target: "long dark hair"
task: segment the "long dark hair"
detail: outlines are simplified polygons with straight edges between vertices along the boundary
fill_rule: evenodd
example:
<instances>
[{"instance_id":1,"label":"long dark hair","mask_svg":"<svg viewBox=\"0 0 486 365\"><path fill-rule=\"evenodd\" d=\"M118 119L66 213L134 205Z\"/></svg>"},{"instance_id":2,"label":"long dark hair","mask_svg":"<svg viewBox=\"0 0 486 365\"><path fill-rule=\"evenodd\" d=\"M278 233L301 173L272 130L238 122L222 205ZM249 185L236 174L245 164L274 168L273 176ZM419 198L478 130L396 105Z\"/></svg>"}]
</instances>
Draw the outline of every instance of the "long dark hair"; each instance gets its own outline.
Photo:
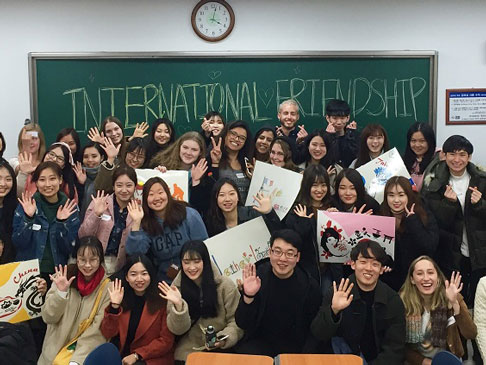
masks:
<instances>
[{"instance_id":1,"label":"long dark hair","mask_svg":"<svg viewBox=\"0 0 486 365\"><path fill-rule=\"evenodd\" d=\"M254 152L253 157L256 160L267 162L269 160L270 146L267 153L263 155L258 152L255 146L258 139L263 132L271 132L274 140L277 136L275 131L275 127L273 127L269 125L266 125L262 127L256 132L254 139Z\"/></svg>"},{"instance_id":2,"label":"long dark hair","mask_svg":"<svg viewBox=\"0 0 486 365\"><path fill-rule=\"evenodd\" d=\"M241 197L236 184L234 181L228 178L221 178L214 184L211 193L208 212L205 218L206 227L208 231L208 236L213 236L222 232L226 230L226 225L225 218L222 212L217 203L219 193L223 185L228 184L232 186L235 190L237 194L238 198L238 205L242 205Z\"/></svg>"},{"instance_id":3,"label":"long dark hair","mask_svg":"<svg viewBox=\"0 0 486 365\"><path fill-rule=\"evenodd\" d=\"M60 142L61 139L66 136L71 135L76 145L76 153L72 155L75 162L82 162L82 158L80 138L78 134L74 128L70 127L67 128L64 128L60 131L56 137L56 142Z\"/></svg>"},{"instance_id":4,"label":"long dark hair","mask_svg":"<svg viewBox=\"0 0 486 365\"><path fill-rule=\"evenodd\" d=\"M6 149L6 144L5 139L2 133L0 131L0 140L1 144L0 153L0 158L3 158L3 154Z\"/></svg>"},{"instance_id":5,"label":"long dark hair","mask_svg":"<svg viewBox=\"0 0 486 365\"><path fill-rule=\"evenodd\" d=\"M421 162L419 164L419 174L422 174L431 161L434 155L436 147L436 143L435 132L429 124L421 122L416 122L409 127L407 134L407 140L404 157L404 162L406 167L409 172L411 172L413 166L416 161L416 154L411 150L410 143L412 136L415 132L421 132L427 142L428 146L428 150L424 155Z\"/></svg>"},{"instance_id":6,"label":"long dark hair","mask_svg":"<svg viewBox=\"0 0 486 365\"><path fill-rule=\"evenodd\" d=\"M326 147L326 155L318 162L322 165L327 169L330 166L335 164L335 159L332 150L333 152L330 136L322 130L317 130L313 132L305 139L304 144L305 148L302 149L302 154L298 160L296 160L296 163L305 162L311 162L311 156L309 152L309 146L313 138L317 137L317 136L321 137Z\"/></svg>"},{"instance_id":7,"label":"long dark hair","mask_svg":"<svg viewBox=\"0 0 486 365\"><path fill-rule=\"evenodd\" d=\"M181 271L181 293L183 298L187 302L191 321L196 321L199 317L206 318L211 318L217 316L218 299L215 281L208 250L204 242L199 240L187 241L182 247L180 254L181 263L187 253L188 259L201 259L203 263L203 268L201 284L200 288L194 281L187 277L183 269Z\"/></svg>"},{"instance_id":8,"label":"long dark hair","mask_svg":"<svg viewBox=\"0 0 486 365\"><path fill-rule=\"evenodd\" d=\"M339 196L339 186L343 178L346 178L353 184L357 194L357 198L354 206L358 209L364 204L366 204L366 200L368 195L365 189L364 183L362 178L358 171L348 168L344 168L337 176L335 182L335 199L336 207L339 211L344 212L349 209L342 201Z\"/></svg>"},{"instance_id":9,"label":"long dark hair","mask_svg":"<svg viewBox=\"0 0 486 365\"><path fill-rule=\"evenodd\" d=\"M146 160L150 161L150 159L158 153L166 148L174 142L176 137L174 128L173 124L169 119L165 118L159 118L154 121L151 128L150 137L148 140L147 145L146 152L147 156ZM155 140L154 136L157 129L160 124L165 125L169 131L170 137L169 141L163 145L159 145Z\"/></svg>"},{"instance_id":10,"label":"long dark hair","mask_svg":"<svg viewBox=\"0 0 486 365\"><path fill-rule=\"evenodd\" d=\"M222 151L222 157L220 163L220 168L225 168L229 166L228 153L225 145L225 141L226 137L230 130L234 129L239 127L245 129L247 136L242 148L238 152L237 159L241 166L242 171L246 172L245 157L250 158L253 154L253 140L252 135L250 129L248 125L245 121L241 120L236 120L226 125L221 133L222 143L221 149Z\"/></svg>"},{"instance_id":11,"label":"long dark hair","mask_svg":"<svg viewBox=\"0 0 486 365\"><path fill-rule=\"evenodd\" d=\"M94 148L97 150L101 157L101 162L107 159L106 153L103 149L100 144L92 141L90 141L82 148L81 153L81 162L83 161L84 155L85 152L87 148Z\"/></svg>"},{"instance_id":12,"label":"long dark hair","mask_svg":"<svg viewBox=\"0 0 486 365\"><path fill-rule=\"evenodd\" d=\"M159 177L152 177L145 182L142 195L142 206L144 214L141 224L142 228L151 236L156 236L164 233L164 226L174 229L178 227L187 216L186 209L187 203L182 201L175 200L172 196L169 188L165 181ZM148 207L148 197L151 187L157 183L161 185L167 195L167 205L165 209L165 218L162 226L159 222L154 211Z\"/></svg>"},{"instance_id":13,"label":"long dark hair","mask_svg":"<svg viewBox=\"0 0 486 365\"><path fill-rule=\"evenodd\" d=\"M312 199L310 195L310 191L314 183L325 183L327 187L327 192L322 201L321 205L321 209L325 209L329 208L332 204L330 181L330 179L326 169L322 165L309 165L304 171L302 180L300 190L296 199L296 203L302 204L308 207L312 207Z\"/></svg>"},{"instance_id":14,"label":"long dark hair","mask_svg":"<svg viewBox=\"0 0 486 365\"><path fill-rule=\"evenodd\" d=\"M16 194L17 190L17 185L15 172L6 159L0 158L0 169L5 167L12 179L12 187L8 194L3 198L2 221L3 224L0 227L0 239L4 244L3 252L0 258L0 264L11 262L15 257L15 250L11 241L14 211L17 207L18 203Z\"/></svg>"},{"instance_id":15,"label":"long dark hair","mask_svg":"<svg viewBox=\"0 0 486 365\"><path fill-rule=\"evenodd\" d=\"M388 136L384 127L379 124L367 124L361 133L358 155L355 165L355 169L371 161L369 149L367 143L367 139L371 136L384 136L384 141L382 149L385 152L390 149Z\"/></svg>"},{"instance_id":16,"label":"long dark hair","mask_svg":"<svg viewBox=\"0 0 486 365\"><path fill-rule=\"evenodd\" d=\"M147 307L150 313L154 313L164 306L166 302L158 293L156 275L156 271L151 261L144 255L133 255L128 257L124 266L121 271L122 271L121 279L124 289L124 296L121 305L124 311L128 311L133 309L136 295L133 289L128 282L126 278L131 267L137 263L141 263L147 271L150 277L150 283L147 288L144 295L147 305Z\"/></svg>"},{"instance_id":17,"label":"long dark hair","mask_svg":"<svg viewBox=\"0 0 486 365\"><path fill-rule=\"evenodd\" d=\"M63 184L67 184L68 190L68 195L67 193L69 199L74 199L76 194L75 179L75 174L73 170L72 166L70 162L70 149L63 144L59 144L55 143L50 146L47 150L44 156L43 161L45 160L45 156L51 151L56 148L61 148L63 154L64 160L64 166L61 170L62 172Z\"/></svg>"}]
</instances>

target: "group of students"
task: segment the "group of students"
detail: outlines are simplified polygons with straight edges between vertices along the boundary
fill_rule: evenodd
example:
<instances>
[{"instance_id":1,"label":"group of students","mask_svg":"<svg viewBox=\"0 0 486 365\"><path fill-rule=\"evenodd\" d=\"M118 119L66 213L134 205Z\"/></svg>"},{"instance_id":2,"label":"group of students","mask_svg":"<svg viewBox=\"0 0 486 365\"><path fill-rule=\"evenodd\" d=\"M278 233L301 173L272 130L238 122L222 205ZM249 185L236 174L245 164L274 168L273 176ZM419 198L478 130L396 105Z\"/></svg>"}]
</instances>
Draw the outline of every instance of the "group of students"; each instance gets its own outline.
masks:
<instances>
[{"instance_id":1,"label":"group of students","mask_svg":"<svg viewBox=\"0 0 486 365\"><path fill-rule=\"evenodd\" d=\"M326 107L326 128L308 133L299 123L299 104L291 99L279 105L279 127L263 126L253 138L248 124L240 119L226 124L221 114L212 111L204 117L200 132L188 132L176 139L174 125L167 119L156 119L149 131L148 123L138 123L131 137L125 136L121 122L112 115L87 133L90 141L82 149L75 129L64 128L48 148L39 124L27 123L18 134L18 157L0 163L0 263L38 258L40 266L39 290L47 295L41 313L48 330L31 326L39 343L39 364L82 364L89 351L109 340L119 347L124 364L155 364L183 362L191 351L209 350L272 355L287 352L327 352L360 354L369 364L396 363L425 364L442 348L463 357L463 339L475 339L477 328L479 349L486 351L486 280L479 283L476 327L467 309L473 305L479 280L486 274L486 174L470 162L474 147L464 136L451 136L437 152L433 129L426 123L414 123L409 129L403 159L414 183L399 175L387 180L382 205L368 195L358 168L390 149L387 131L379 124L367 124L359 134L346 102L332 99ZM396 218L395 258L393 261L375 241L362 241L352 250L350 265L320 263L317 224L317 210L383 215ZM241 281L237 287L212 264L204 240L261 215L272 235L268 258L245 267ZM294 207L281 222L273 209L270 195L257 194L254 207L244 207L256 161L261 161L304 174ZM136 168L189 171L189 202L174 199L166 182L157 176L144 183L140 205L133 198L138 186ZM217 341L208 348L204 331L212 325L217 333ZM321 239L326 243L338 239L325 233ZM0 132L0 154L5 150L5 141ZM68 352L68 362L60 358Z\"/></svg>"}]
</instances>

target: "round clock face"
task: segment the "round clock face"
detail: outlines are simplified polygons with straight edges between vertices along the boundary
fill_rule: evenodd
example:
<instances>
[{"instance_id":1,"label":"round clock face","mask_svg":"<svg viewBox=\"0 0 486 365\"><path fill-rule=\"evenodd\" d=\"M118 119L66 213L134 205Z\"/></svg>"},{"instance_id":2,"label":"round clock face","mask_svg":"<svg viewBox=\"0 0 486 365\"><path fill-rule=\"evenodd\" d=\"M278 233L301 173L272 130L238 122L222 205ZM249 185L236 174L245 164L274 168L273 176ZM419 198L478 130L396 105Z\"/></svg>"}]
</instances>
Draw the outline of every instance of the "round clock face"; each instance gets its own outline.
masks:
<instances>
[{"instance_id":1,"label":"round clock face","mask_svg":"<svg viewBox=\"0 0 486 365\"><path fill-rule=\"evenodd\" d=\"M234 14L232 9L228 4L223 1L201 1L194 9L192 15L192 25L197 35L203 39L210 41L218 41L223 39L231 33L234 25Z\"/></svg>"}]
</instances>

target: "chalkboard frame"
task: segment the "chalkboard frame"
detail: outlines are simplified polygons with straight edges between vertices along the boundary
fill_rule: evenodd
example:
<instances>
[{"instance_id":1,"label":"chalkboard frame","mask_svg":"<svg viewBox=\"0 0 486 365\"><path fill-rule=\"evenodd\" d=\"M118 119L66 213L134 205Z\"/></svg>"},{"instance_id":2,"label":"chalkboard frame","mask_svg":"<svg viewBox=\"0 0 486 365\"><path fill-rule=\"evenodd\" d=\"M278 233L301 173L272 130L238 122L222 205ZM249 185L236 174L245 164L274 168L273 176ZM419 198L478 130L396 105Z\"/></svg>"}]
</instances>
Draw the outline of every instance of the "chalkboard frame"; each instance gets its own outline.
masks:
<instances>
[{"instance_id":1,"label":"chalkboard frame","mask_svg":"<svg viewBox=\"0 0 486 365\"><path fill-rule=\"evenodd\" d=\"M438 52L434 50L390 50L384 51L379 51L269 51L261 52L253 51L201 52L178 51L158 52L28 52L28 58L30 101L30 108L31 120L38 121L37 88L37 74L36 63L38 60L55 59L63 60L70 59L77 59L81 60L92 59L132 59L199 58L203 59L208 58L241 58L246 59L271 58L321 58L325 59L348 58L399 58L403 59L416 58L428 58L430 62L430 66L429 75L430 79L429 102L429 115L428 122L436 132L437 120L437 93L438 71Z\"/></svg>"}]
</instances>

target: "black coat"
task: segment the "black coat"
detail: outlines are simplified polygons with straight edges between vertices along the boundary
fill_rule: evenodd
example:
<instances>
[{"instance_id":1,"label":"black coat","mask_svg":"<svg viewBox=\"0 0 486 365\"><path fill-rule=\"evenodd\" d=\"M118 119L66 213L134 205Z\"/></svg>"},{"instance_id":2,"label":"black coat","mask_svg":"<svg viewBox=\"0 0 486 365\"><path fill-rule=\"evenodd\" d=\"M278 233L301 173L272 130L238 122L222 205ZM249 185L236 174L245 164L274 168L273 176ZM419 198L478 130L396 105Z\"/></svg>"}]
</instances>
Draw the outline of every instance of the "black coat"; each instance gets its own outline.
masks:
<instances>
[{"instance_id":1,"label":"black coat","mask_svg":"<svg viewBox=\"0 0 486 365\"><path fill-rule=\"evenodd\" d=\"M373 324L378 357L367 363L371 365L380 365L403 364L405 352L405 317L404 306L398 294L387 285L379 280L375 288L374 301L372 308L374 320ZM349 307L339 313L337 323L333 317L331 307L333 292L332 287L324 296L322 305L311 326L312 334L319 339L328 342L334 336L339 336L344 338L354 354L360 355L359 346L366 322L366 304L360 297L354 273L349 279L354 285L351 291L353 299Z\"/></svg>"}]
</instances>

